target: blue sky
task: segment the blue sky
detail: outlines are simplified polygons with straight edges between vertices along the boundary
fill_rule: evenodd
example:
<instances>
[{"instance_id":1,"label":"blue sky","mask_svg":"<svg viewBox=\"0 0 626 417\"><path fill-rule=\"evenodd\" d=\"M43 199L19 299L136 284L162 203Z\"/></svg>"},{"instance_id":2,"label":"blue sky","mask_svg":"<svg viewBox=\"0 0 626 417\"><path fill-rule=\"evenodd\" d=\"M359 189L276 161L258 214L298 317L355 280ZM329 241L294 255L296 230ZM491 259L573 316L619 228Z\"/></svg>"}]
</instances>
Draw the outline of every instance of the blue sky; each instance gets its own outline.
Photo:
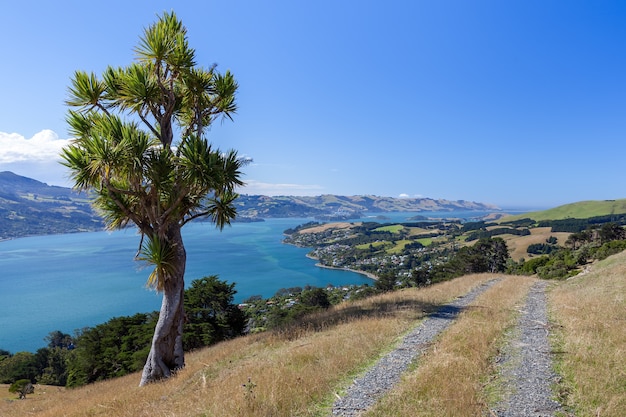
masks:
<instances>
[{"instance_id":1,"label":"blue sky","mask_svg":"<svg viewBox=\"0 0 626 417\"><path fill-rule=\"evenodd\" d=\"M143 29L164 11L174 10L188 28L190 43L197 51L198 64L232 70L240 85L238 98L239 110L234 121L213 126L208 138L223 149L233 148L255 160L246 168L244 193L274 195L365 194L471 200L509 207L549 207L578 201L626 198L626 20L626 1L516 1L327 0L305 1L110 1L106 2L34 1L4 5L0 20L0 170L10 170L51 184L68 185L65 169L56 162L59 149L69 138L65 123L67 87L75 69L101 73L108 65L123 66L133 61L133 49Z\"/></svg>"}]
</instances>

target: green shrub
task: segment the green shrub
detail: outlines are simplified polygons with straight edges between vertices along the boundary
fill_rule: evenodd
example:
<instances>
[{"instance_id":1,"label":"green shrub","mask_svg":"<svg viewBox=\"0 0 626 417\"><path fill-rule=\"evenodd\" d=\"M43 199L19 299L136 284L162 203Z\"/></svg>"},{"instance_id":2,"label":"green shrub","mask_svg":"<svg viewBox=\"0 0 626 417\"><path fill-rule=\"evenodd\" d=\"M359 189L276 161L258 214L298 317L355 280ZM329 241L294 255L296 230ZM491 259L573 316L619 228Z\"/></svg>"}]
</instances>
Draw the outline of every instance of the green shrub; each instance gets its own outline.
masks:
<instances>
[{"instance_id":1,"label":"green shrub","mask_svg":"<svg viewBox=\"0 0 626 417\"><path fill-rule=\"evenodd\" d=\"M21 379L17 381L10 385L9 392L12 393L18 393L20 399L23 399L27 396L25 395L34 393L34 387L29 379Z\"/></svg>"},{"instance_id":2,"label":"green shrub","mask_svg":"<svg viewBox=\"0 0 626 417\"><path fill-rule=\"evenodd\" d=\"M601 246L594 252L594 256L599 260L604 259L614 254L621 252L626 249L626 240L615 240L617 241L612 241L605 243Z\"/></svg>"}]
</instances>

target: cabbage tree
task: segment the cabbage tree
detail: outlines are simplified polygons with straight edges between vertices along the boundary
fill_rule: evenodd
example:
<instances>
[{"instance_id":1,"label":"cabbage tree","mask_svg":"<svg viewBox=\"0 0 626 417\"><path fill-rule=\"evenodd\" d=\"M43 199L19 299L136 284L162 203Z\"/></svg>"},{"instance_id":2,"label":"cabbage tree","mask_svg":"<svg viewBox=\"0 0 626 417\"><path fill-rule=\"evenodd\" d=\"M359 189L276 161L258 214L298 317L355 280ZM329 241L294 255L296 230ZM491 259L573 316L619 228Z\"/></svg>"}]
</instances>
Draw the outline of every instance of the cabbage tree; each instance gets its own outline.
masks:
<instances>
[{"instance_id":1,"label":"cabbage tree","mask_svg":"<svg viewBox=\"0 0 626 417\"><path fill-rule=\"evenodd\" d=\"M197 218L208 219L221 229L235 217L236 187L243 185L241 170L244 163L234 150L222 151L213 147L206 139L207 129L218 119L231 119L236 109L235 95L238 86L231 72L219 73L214 65L204 69L196 65L194 49L189 46L186 28L174 13L165 13L153 24L145 29L135 49L136 59L126 67L109 67L100 76L82 71L75 72L69 90L67 119L74 142L62 151L63 164L69 168L76 189L91 192L94 196L93 206L102 214L109 229L119 229L135 225L141 237L136 258L154 266L147 283L164 295L149 354L143 372L140 385L168 377L176 370L184 366L182 335L185 316L183 304L186 253L181 231L184 225Z\"/></svg>"}]
</instances>

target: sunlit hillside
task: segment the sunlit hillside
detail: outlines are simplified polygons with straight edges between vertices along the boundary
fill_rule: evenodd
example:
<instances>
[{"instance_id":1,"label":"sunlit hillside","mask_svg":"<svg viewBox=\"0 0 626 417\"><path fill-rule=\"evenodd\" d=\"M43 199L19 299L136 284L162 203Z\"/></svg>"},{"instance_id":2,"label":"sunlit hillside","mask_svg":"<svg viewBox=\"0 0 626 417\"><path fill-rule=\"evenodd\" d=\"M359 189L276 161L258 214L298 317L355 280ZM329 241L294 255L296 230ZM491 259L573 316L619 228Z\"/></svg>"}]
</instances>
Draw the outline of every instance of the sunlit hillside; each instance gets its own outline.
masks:
<instances>
[{"instance_id":1,"label":"sunlit hillside","mask_svg":"<svg viewBox=\"0 0 626 417\"><path fill-rule=\"evenodd\" d=\"M4 417L37 416L327 416L333 402L356 376L382 354L386 352L427 313L495 276L488 274L466 276L422 289L407 289L352 303L346 303L310 317L298 325L280 330L243 337L188 354L186 368L170 380L139 388L139 373L71 390L55 387L37 387L35 393L20 401L5 390L0 396L0 415ZM551 326L559 368L565 378L557 389L568 406L584 415L620 416L626 405L626 375L623 371L623 349L626 344L626 328L623 324L623 313L626 309L626 252L586 267L586 272L568 280L553 282L549 294L549 308L555 321ZM439 389L429 391L422 380L423 404L439 404L442 396L452 396L460 392L468 394L447 405L455 416L471 415L483 406L480 387L491 375L490 361L497 352L498 340L517 312L515 305L536 277L507 276L478 299L467 318L462 313L456 325L468 327L450 329L450 337L443 337L437 346L437 352L428 353L419 361L426 366L430 358L440 357L449 343L455 343L454 351L481 362L472 372L452 384L437 382ZM490 326L490 332L485 332L485 320L492 324L498 321L500 327ZM450 364L470 359L446 357ZM522 292L512 298L514 288ZM410 391L405 401L412 400Z\"/></svg>"},{"instance_id":2,"label":"sunlit hillside","mask_svg":"<svg viewBox=\"0 0 626 417\"><path fill-rule=\"evenodd\" d=\"M328 407L340 392L353 377L389 348L422 317L440 305L466 293L472 288L492 278L489 274L467 276L423 289L413 289L398 291L352 303L346 303L310 317L300 325L281 330L242 337L188 354L186 368L171 380L139 388L140 374L135 374L70 390L53 387L37 387L35 393L22 400L0 402L0 416L7 417L30 415L35 416L181 416L311 416L328 414Z\"/></svg>"},{"instance_id":3,"label":"sunlit hillside","mask_svg":"<svg viewBox=\"0 0 626 417\"><path fill-rule=\"evenodd\" d=\"M618 199L616 200L584 201L568 204L542 211L532 212L511 216L502 217L498 222L505 222L525 218L530 218L536 221L549 220L558 220L570 218L582 219L586 218L616 214L622 214L626 213L626 199Z\"/></svg>"}]
</instances>

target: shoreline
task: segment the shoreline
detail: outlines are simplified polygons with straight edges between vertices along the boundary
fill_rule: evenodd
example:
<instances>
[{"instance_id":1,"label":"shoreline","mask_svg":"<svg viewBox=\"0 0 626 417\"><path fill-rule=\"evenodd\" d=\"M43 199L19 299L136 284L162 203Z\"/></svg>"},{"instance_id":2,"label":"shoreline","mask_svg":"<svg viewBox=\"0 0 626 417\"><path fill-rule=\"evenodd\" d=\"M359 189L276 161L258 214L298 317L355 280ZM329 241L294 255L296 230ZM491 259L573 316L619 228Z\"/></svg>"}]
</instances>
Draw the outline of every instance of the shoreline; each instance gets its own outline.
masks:
<instances>
[{"instance_id":1,"label":"shoreline","mask_svg":"<svg viewBox=\"0 0 626 417\"><path fill-rule=\"evenodd\" d=\"M317 267L328 269L345 271L352 272L363 275L375 281L379 280L378 279L378 276L372 273L364 271L357 270L345 267L337 267L327 266L322 264L318 262L314 265ZM310 259L317 260L319 260L318 259L308 254L305 256Z\"/></svg>"}]
</instances>

